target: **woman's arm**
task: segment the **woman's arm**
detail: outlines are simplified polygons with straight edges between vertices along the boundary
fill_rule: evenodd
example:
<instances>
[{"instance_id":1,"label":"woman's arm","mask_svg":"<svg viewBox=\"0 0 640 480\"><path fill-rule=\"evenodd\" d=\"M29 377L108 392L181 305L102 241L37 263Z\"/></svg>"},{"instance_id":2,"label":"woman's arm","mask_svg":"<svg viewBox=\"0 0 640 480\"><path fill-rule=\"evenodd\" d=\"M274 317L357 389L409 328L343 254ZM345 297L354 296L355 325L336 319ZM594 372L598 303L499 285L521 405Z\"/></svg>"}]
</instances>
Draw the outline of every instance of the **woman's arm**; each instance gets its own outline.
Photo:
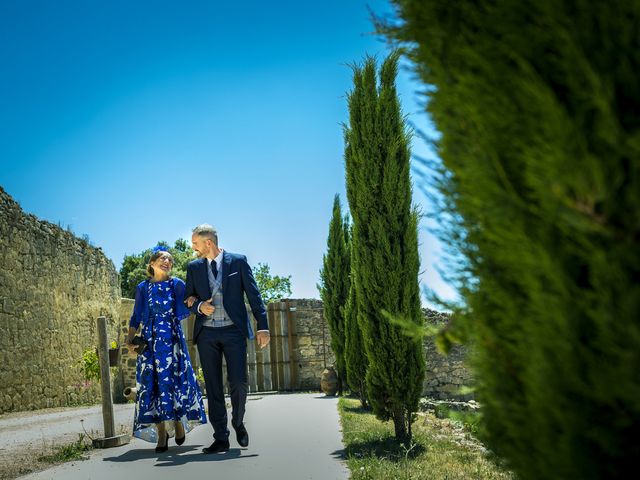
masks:
<instances>
[{"instance_id":1,"label":"woman's arm","mask_svg":"<svg viewBox=\"0 0 640 480\"><path fill-rule=\"evenodd\" d=\"M129 328L127 338L127 343L131 345L131 341L135 335L142 321L144 300L143 290L141 282L136 288L136 292L134 304L134 307L131 318L130 317Z\"/></svg>"},{"instance_id":2,"label":"woman's arm","mask_svg":"<svg viewBox=\"0 0 640 480\"><path fill-rule=\"evenodd\" d=\"M191 313L185 304L185 283L181 279L173 277L173 280L175 297L175 316L177 320L182 320L189 317ZM189 299L193 298L190 295Z\"/></svg>"}]
</instances>

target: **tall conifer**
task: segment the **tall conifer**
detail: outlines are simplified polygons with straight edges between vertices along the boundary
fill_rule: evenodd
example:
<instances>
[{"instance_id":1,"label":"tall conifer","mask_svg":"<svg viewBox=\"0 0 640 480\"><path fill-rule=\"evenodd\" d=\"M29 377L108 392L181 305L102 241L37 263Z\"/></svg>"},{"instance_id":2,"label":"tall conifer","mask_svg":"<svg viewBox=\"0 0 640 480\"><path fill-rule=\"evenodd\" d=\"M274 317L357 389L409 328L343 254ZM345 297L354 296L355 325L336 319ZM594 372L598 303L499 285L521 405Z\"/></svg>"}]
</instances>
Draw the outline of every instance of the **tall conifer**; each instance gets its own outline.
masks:
<instances>
[{"instance_id":1,"label":"tall conifer","mask_svg":"<svg viewBox=\"0 0 640 480\"><path fill-rule=\"evenodd\" d=\"M521 479L608 479L633 477L640 451L640 162L640 1L601 2L584 0L525 0L479 1L394 0L400 20L384 30L406 44L429 94L428 109L441 135L436 144L445 169L436 172L443 198L444 218L451 218L445 243L456 243L464 257L455 273L475 340L474 370L490 449L504 457Z\"/></svg>"},{"instance_id":2,"label":"tall conifer","mask_svg":"<svg viewBox=\"0 0 640 480\"><path fill-rule=\"evenodd\" d=\"M385 60L380 69L378 86L375 59L367 58L362 66L354 66L353 89L348 95L349 125L345 127L345 153L347 194L353 222L352 255L357 316L369 362L366 378L368 399L377 417L383 420L393 419L397 439L405 443L411 440L411 421L418 404L424 373L424 360L420 340L407 338L398 327L390 322L385 312L422 325L418 275L419 267L417 221L417 213L412 207L412 191L410 177L410 135L405 124L395 86L397 72L398 54L394 53Z\"/></svg>"},{"instance_id":3,"label":"tall conifer","mask_svg":"<svg viewBox=\"0 0 640 480\"><path fill-rule=\"evenodd\" d=\"M351 283L348 297L344 312L345 328L345 361L347 380L348 385L352 392L357 393L361 403L362 407L368 408L366 382L366 375L368 363L368 359L364 346L362 331L358 323L357 313L356 290L353 280L355 276L352 266Z\"/></svg>"},{"instance_id":4,"label":"tall conifer","mask_svg":"<svg viewBox=\"0 0 640 480\"><path fill-rule=\"evenodd\" d=\"M323 302L324 318L328 325L331 338L331 346L336 358L336 366L339 383L338 393L342 395L342 387L346 380L346 371L344 354L345 346L345 331L344 312L350 288L350 253L347 242L349 241L349 225L348 216L343 218L339 196L336 194L334 198L332 218L330 222L327 243L327 251L323 258L323 266L320 273L321 282L319 286L320 295Z\"/></svg>"}]
</instances>

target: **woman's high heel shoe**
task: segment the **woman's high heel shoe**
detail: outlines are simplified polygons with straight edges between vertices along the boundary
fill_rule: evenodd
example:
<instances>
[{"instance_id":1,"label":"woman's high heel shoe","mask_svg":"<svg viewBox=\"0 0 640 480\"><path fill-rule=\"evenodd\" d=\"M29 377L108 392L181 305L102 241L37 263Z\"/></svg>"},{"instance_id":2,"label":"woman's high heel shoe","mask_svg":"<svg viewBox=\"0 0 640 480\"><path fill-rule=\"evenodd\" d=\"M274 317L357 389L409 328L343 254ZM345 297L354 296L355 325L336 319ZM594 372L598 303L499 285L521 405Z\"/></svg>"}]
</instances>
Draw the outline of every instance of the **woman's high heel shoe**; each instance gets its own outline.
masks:
<instances>
[{"instance_id":1,"label":"woman's high heel shoe","mask_svg":"<svg viewBox=\"0 0 640 480\"><path fill-rule=\"evenodd\" d=\"M184 428L182 428L183 432L183 436L179 438L177 436L177 428L176 431L175 442L178 446L182 445L185 441L186 437L186 432L183 425L180 425Z\"/></svg>"},{"instance_id":2,"label":"woman's high heel shoe","mask_svg":"<svg viewBox=\"0 0 640 480\"><path fill-rule=\"evenodd\" d=\"M165 432L166 434L166 439L165 446L161 447L156 446L155 451L157 453L163 453L167 451L168 450L168 446L169 434Z\"/></svg>"}]
</instances>

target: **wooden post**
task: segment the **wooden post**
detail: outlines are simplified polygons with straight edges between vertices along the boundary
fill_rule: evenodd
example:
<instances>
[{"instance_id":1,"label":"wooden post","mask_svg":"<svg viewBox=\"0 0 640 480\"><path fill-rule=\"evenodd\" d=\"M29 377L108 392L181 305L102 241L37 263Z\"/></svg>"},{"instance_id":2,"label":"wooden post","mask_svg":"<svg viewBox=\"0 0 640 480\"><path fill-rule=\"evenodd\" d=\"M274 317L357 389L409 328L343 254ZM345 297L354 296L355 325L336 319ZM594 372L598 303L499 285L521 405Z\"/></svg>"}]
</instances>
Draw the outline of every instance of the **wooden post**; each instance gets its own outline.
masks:
<instances>
[{"instance_id":1,"label":"wooden post","mask_svg":"<svg viewBox=\"0 0 640 480\"><path fill-rule=\"evenodd\" d=\"M295 309L295 307L291 307L290 302L287 298L285 302L288 324L288 335L289 357L291 373L291 389L295 390L299 389L297 371L297 363L294 344L294 337L297 333L294 325L292 313Z\"/></svg>"},{"instance_id":2,"label":"wooden post","mask_svg":"<svg viewBox=\"0 0 640 480\"><path fill-rule=\"evenodd\" d=\"M115 432L115 427L110 377L109 359L108 354L109 347L107 335L106 318L102 316L98 318L98 345L100 369L101 381L102 408L105 438L113 437Z\"/></svg>"},{"instance_id":3,"label":"wooden post","mask_svg":"<svg viewBox=\"0 0 640 480\"><path fill-rule=\"evenodd\" d=\"M257 386L256 390L259 392L266 391L264 379L264 362L263 349L259 348L257 344L257 337L254 342L254 346L256 367L256 382Z\"/></svg>"},{"instance_id":4,"label":"wooden post","mask_svg":"<svg viewBox=\"0 0 640 480\"><path fill-rule=\"evenodd\" d=\"M281 319L280 326L281 349L282 357L281 367L283 382L283 389L288 391L292 390L291 375L291 359L289 347L291 342L285 341L285 336L289 337L289 333L288 331L289 327L285 319L286 311L285 313L286 304L283 302L279 302Z\"/></svg>"},{"instance_id":5,"label":"wooden post","mask_svg":"<svg viewBox=\"0 0 640 480\"><path fill-rule=\"evenodd\" d=\"M99 439L94 439L93 442L94 447L105 448L123 445L129 442L129 435L123 435L115 436L115 425L112 396L109 362L109 347L107 335L106 318L100 315L97 320L99 362L100 366L102 403L102 408L105 438Z\"/></svg>"},{"instance_id":6,"label":"wooden post","mask_svg":"<svg viewBox=\"0 0 640 480\"><path fill-rule=\"evenodd\" d=\"M271 314L272 314L270 319L271 341L269 345L270 353L271 376L272 386L273 390L277 391L281 390L281 387L278 364L279 333L279 311L276 315L275 301L268 305Z\"/></svg>"},{"instance_id":7,"label":"wooden post","mask_svg":"<svg viewBox=\"0 0 640 480\"><path fill-rule=\"evenodd\" d=\"M246 340L247 344L248 370L248 391L253 392L257 391L257 377L256 373L257 369L256 358L256 348L255 339Z\"/></svg>"}]
</instances>

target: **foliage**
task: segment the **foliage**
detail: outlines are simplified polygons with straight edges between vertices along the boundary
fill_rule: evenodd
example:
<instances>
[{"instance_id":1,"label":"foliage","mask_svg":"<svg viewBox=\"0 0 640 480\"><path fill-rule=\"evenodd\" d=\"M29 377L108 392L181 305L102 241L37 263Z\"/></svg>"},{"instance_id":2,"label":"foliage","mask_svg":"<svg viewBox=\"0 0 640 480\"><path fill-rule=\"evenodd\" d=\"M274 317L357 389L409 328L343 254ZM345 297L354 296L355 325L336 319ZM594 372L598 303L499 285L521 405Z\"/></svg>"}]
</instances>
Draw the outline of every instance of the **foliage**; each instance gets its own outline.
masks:
<instances>
[{"instance_id":1,"label":"foliage","mask_svg":"<svg viewBox=\"0 0 640 480\"><path fill-rule=\"evenodd\" d=\"M83 351L81 359L77 362L85 380L89 381L95 380L99 381L101 376L100 373L100 365L99 356L96 348L89 348ZM118 348L117 342L113 341L109 344L111 349Z\"/></svg>"},{"instance_id":2,"label":"foliage","mask_svg":"<svg viewBox=\"0 0 640 480\"><path fill-rule=\"evenodd\" d=\"M323 257L323 266L320 272L320 283L318 287L323 304L324 318L328 325L331 337L331 346L336 358L336 367L339 383L339 394L342 393L343 380L346 380L345 351L345 332L344 311L349 294L350 282L350 230L348 217L343 218L339 197L337 194L334 199L332 218L330 222L326 253Z\"/></svg>"},{"instance_id":3,"label":"foliage","mask_svg":"<svg viewBox=\"0 0 640 480\"><path fill-rule=\"evenodd\" d=\"M200 367L199 366L196 374L196 378L199 383L203 385L205 384L203 369Z\"/></svg>"},{"instance_id":4,"label":"foliage","mask_svg":"<svg viewBox=\"0 0 640 480\"><path fill-rule=\"evenodd\" d=\"M289 297L292 293L291 288L291 276L283 277L275 275L271 275L269 264L258 263L257 266L252 269L253 274L261 294L263 300L266 305L274 301Z\"/></svg>"},{"instance_id":5,"label":"foliage","mask_svg":"<svg viewBox=\"0 0 640 480\"><path fill-rule=\"evenodd\" d=\"M380 69L378 83L375 59L367 58L362 66L354 66L353 89L348 96L350 118L345 130L345 157L348 200L353 221L352 252L357 317L369 362L366 379L368 399L376 415L383 420L393 418L398 440L408 444L411 439L412 416L417 409L425 369L422 346L419 340L405 336L400 327L392 323L383 312L408 319L419 325L423 323L418 280L419 264L417 227L419 214L412 207L412 190L410 178L410 135L405 124L395 86L399 55L396 51L384 61Z\"/></svg>"},{"instance_id":6,"label":"foliage","mask_svg":"<svg viewBox=\"0 0 640 480\"><path fill-rule=\"evenodd\" d=\"M47 463L57 463L78 460L87 460L86 452L90 451L93 447L87 441L84 434L78 434L78 439L71 443L57 446L53 453L46 455L40 455L37 460Z\"/></svg>"},{"instance_id":7,"label":"foliage","mask_svg":"<svg viewBox=\"0 0 640 480\"><path fill-rule=\"evenodd\" d=\"M450 408L445 405L438 405L435 409L435 415L439 418L446 418L459 423L464 426L465 429L477 437L481 437L482 427L482 414L477 411L457 411Z\"/></svg>"},{"instance_id":8,"label":"foliage","mask_svg":"<svg viewBox=\"0 0 640 480\"><path fill-rule=\"evenodd\" d=\"M356 401L343 397L338 402L343 434L343 440L347 465L351 471L351 478L355 480L399 479L416 480L449 479L502 480L515 478L511 473L496 465L483 453L482 445L470 435L458 428L454 428L450 421L427 416L413 424L414 440L408 448L395 441L392 435L393 427L388 423L381 423L370 413L358 407Z\"/></svg>"},{"instance_id":9,"label":"foliage","mask_svg":"<svg viewBox=\"0 0 640 480\"><path fill-rule=\"evenodd\" d=\"M356 288L353 281L351 281L347 303L344 310L345 334L345 349L344 353L346 374L347 383L352 392L357 394L364 409L368 407L366 383L366 375L368 364L368 358L364 347L362 331L358 322L357 315ZM355 277L352 266L351 278Z\"/></svg>"},{"instance_id":10,"label":"foliage","mask_svg":"<svg viewBox=\"0 0 640 480\"><path fill-rule=\"evenodd\" d=\"M97 352L95 348L90 348L83 351L82 356L79 362L79 365L85 379L90 381L93 380L100 380L100 367L99 358Z\"/></svg>"},{"instance_id":11,"label":"foliage","mask_svg":"<svg viewBox=\"0 0 640 480\"><path fill-rule=\"evenodd\" d=\"M438 188L442 239L459 255L450 259L451 276L464 301L459 319L468 323L474 345L473 365L490 448L508 461L521 479L621 478L634 469L640 446L637 427L640 423L640 248L640 93L639 2L505 0L500 2L396 0L398 22L380 26L381 31L405 45L428 95L427 108L442 137L433 143L443 164L431 163L430 180Z\"/></svg>"}]
</instances>

